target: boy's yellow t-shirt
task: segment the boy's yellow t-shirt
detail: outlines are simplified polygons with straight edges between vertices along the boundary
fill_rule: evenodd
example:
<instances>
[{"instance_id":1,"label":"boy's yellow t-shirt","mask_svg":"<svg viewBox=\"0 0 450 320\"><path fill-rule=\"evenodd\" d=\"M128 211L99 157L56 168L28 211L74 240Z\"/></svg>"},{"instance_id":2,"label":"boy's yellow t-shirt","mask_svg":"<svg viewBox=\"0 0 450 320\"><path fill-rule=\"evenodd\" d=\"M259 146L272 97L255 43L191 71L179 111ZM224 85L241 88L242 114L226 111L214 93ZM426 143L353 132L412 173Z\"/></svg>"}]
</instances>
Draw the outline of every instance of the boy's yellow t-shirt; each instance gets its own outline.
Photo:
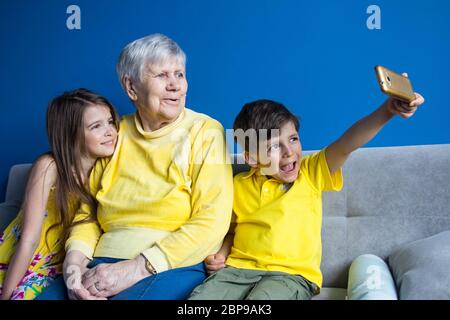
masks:
<instances>
[{"instance_id":1,"label":"boy's yellow t-shirt","mask_svg":"<svg viewBox=\"0 0 450 320\"><path fill-rule=\"evenodd\" d=\"M234 243L226 264L234 267L248 269L285 272L291 274L298 274L321 287L322 283L322 275L320 269L322 251L321 236L322 212L322 191L340 191L343 185L342 169L331 175L325 157L325 148L321 151L303 158L299 170L299 176L287 192L284 183L261 174L258 169L236 175L234 179L234 203L233 207L236 218L236 225Z\"/></svg>"}]
</instances>

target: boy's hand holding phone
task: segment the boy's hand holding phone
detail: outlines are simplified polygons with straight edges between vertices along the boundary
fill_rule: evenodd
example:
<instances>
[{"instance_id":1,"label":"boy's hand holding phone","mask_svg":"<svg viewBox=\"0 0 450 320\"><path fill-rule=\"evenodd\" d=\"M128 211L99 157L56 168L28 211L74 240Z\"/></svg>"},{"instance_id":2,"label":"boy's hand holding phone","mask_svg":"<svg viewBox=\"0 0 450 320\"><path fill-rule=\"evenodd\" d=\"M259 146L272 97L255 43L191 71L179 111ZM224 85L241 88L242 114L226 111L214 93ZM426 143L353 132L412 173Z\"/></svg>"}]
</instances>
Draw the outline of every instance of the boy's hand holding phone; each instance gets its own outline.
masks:
<instances>
[{"instance_id":1,"label":"boy's hand holding phone","mask_svg":"<svg viewBox=\"0 0 450 320\"><path fill-rule=\"evenodd\" d=\"M414 92L415 99L410 102L409 103L405 101L392 96L387 99L385 103L387 108L392 114L400 116L405 119L409 118L413 116L419 106L423 104L425 100L424 100L423 96L418 93ZM402 76L408 77L407 73L402 73Z\"/></svg>"},{"instance_id":2,"label":"boy's hand holding phone","mask_svg":"<svg viewBox=\"0 0 450 320\"><path fill-rule=\"evenodd\" d=\"M413 91L412 85L406 73L399 74L382 66L377 65L375 68L376 74L380 88L383 92L389 95L391 97L384 103L388 111L395 115L396 114L406 119L412 116L420 105L424 104L424 98L419 94Z\"/></svg>"}]
</instances>

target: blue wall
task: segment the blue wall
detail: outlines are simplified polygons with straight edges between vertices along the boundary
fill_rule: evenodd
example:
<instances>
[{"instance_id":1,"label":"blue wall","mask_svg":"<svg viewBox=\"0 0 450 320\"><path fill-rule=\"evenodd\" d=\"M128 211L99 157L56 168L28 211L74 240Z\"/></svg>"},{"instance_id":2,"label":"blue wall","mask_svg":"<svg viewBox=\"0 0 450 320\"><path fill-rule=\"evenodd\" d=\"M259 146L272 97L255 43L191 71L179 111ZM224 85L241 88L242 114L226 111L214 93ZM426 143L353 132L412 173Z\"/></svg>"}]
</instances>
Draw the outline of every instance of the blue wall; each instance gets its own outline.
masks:
<instances>
[{"instance_id":1,"label":"blue wall","mask_svg":"<svg viewBox=\"0 0 450 320\"><path fill-rule=\"evenodd\" d=\"M450 0L359 1L355 0L326 1L270 0L228 0L76 1L22 1L4 0L0 5L0 28L1 38L0 135L3 146L0 161L0 202L4 195L8 170L15 163L31 162L41 153L48 149L45 133L45 112L49 99L65 90L83 86L109 97L122 115L134 111L117 81L115 63L121 49L132 40L156 32L165 33L179 43L188 55L187 73L189 84L188 107L204 112L221 121L226 128L231 128L234 116L245 102L262 97L282 101L302 118L301 137L304 149L319 149L334 140L355 121L373 110L385 99L375 80L373 68L378 63L396 70L408 72L416 90L426 97L426 103L411 120L394 119L368 146L384 146L450 143L450 105L447 98L450 84ZM381 30L368 30L366 7L376 3L381 9ZM67 30L67 6L75 4L81 8L81 30Z\"/></svg>"}]
</instances>

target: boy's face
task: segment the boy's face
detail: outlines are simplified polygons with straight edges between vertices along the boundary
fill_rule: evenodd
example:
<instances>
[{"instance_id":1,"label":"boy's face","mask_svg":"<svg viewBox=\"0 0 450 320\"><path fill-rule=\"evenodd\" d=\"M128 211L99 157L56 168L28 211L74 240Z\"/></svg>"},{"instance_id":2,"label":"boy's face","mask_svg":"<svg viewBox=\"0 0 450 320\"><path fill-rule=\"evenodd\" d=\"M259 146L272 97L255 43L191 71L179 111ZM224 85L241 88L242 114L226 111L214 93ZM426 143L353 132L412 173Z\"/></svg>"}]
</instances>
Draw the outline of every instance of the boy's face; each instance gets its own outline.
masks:
<instances>
[{"instance_id":1,"label":"boy's face","mask_svg":"<svg viewBox=\"0 0 450 320\"><path fill-rule=\"evenodd\" d=\"M297 179L299 171L302 152L298 133L293 122L289 121L280 128L278 137L273 137L266 143L261 143L261 149L258 156L246 153L246 157L247 161L250 165L259 167L261 169L261 173L271 176L281 182L286 183L292 183Z\"/></svg>"}]
</instances>

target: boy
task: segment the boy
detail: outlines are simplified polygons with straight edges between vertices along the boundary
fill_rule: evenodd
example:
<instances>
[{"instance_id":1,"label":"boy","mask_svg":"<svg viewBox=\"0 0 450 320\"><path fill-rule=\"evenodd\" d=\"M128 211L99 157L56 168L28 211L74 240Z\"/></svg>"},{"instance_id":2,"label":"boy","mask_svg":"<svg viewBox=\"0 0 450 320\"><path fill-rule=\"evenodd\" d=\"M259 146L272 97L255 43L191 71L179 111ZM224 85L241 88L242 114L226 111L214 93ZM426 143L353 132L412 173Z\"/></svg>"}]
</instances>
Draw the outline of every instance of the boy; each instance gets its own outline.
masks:
<instances>
[{"instance_id":1,"label":"boy","mask_svg":"<svg viewBox=\"0 0 450 320\"><path fill-rule=\"evenodd\" d=\"M340 191L343 185L342 167L349 155L355 150L369 142L396 113L404 118L410 118L425 100L416 92L416 99L409 104L393 98L387 99L376 111L357 122L337 140L319 152L302 158L298 133L299 123L296 117L281 104L270 100L258 100L245 105L235 120L234 127L236 139L243 147L245 160L251 167L250 171L236 175L234 179L234 191L233 222L219 252L206 258L205 263L207 270L214 273L193 291L189 299L207 299L228 300L251 299L255 300L278 299L309 299L320 291L322 276L320 269L322 248L321 241L322 205L321 191ZM238 129L245 132L249 130L269 130L266 140L260 138L253 149L245 144L247 137L236 135ZM279 134L271 135L271 129L279 129Z\"/></svg>"}]
</instances>

